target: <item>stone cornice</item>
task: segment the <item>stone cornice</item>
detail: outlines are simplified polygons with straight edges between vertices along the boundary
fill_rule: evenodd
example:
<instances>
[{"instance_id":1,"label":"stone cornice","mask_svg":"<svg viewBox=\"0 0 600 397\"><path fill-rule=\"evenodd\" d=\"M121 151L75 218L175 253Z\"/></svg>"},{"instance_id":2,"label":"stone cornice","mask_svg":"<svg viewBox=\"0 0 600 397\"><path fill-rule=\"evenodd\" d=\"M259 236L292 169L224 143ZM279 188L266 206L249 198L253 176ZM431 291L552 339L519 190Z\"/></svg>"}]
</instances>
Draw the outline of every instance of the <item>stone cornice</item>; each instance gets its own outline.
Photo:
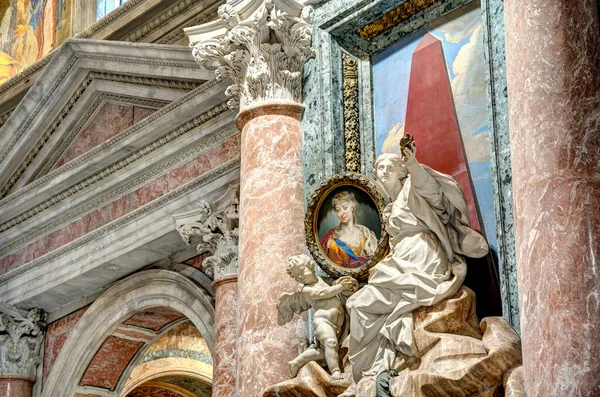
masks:
<instances>
[{"instance_id":1,"label":"stone cornice","mask_svg":"<svg viewBox=\"0 0 600 397\"><path fill-rule=\"evenodd\" d=\"M5 185L0 188L0 198L4 197L18 182L23 174L55 132L63 122L87 89L97 80L113 81L117 82L185 90L190 90L200 85L201 81L182 81L142 77L122 75L108 73L90 72L86 78L75 91L73 96L71 97L46 131L42 135L35 147L28 153L25 159L20 165ZM162 102L160 106L156 106L157 101L145 101L155 108L160 107L166 103ZM55 159L49 167L45 167L46 171L59 160ZM41 174L46 173L41 170Z\"/></svg>"},{"instance_id":2,"label":"stone cornice","mask_svg":"<svg viewBox=\"0 0 600 397\"><path fill-rule=\"evenodd\" d=\"M93 41L87 40L69 40L61 48L57 55L44 71L45 80L35 84L24 98L0 131L0 146L4 149L0 155L0 181L3 185L13 175L17 165L14 160L18 157L23 158L25 151L35 145L32 129L33 125L43 124L42 117L47 118L51 112L55 112L56 100L65 101L72 96L69 93L74 91L75 79L78 84L85 79L76 70L94 69L102 71L103 67L116 74L141 75L148 78L169 79L200 79L211 74L199 74L193 60L181 47L138 43L138 44ZM48 86L49 81L53 84Z\"/></svg>"},{"instance_id":3,"label":"stone cornice","mask_svg":"<svg viewBox=\"0 0 600 397\"><path fill-rule=\"evenodd\" d=\"M208 9L198 14L194 17L188 20L181 26L179 26L170 33L158 39L155 43L166 44L173 44L185 38L184 26L190 26L202 24L206 23L217 18L216 12L216 8L211 7Z\"/></svg>"},{"instance_id":4,"label":"stone cornice","mask_svg":"<svg viewBox=\"0 0 600 397\"><path fill-rule=\"evenodd\" d=\"M80 33L71 39L88 39L93 37L99 33L104 29L148 0L128 0L128 1L108 14L93 25ZM25 83L34 75L43 69L52 59L59 49L58 48L51 51L43 57L33 64L27 67L20 73L14 76L5 82L0 87L0 95L8 91L21 83ZM96 39L105 39L105 37L101 36ZM181 11L184 12L189 9L187 7ZM129 41L124 38L121 38L122 41ZM180 35L183 37L183 30ZM139 29L145 28L143 26Z\"/></svg>"},{"instance_id":5,"label":"stone cornice","mask_svg":"<svg viewBox=\"0 0 600 397\"><path fill-rule=\"evenodd\" d=\"M178 108L178 107L196 97L204 94L219 84L217 81L213 80L205 83L177 100L158 110L149 116L124 131L118 135L106 141L61 167L52 171L0 200L0 206L5 208L12 203L13 205L22 204L21 200L16 201L34 190L37 190L44 185L48 188L52 187L54 179L61 175L80 167L109 148L114 147L125 139L141 130L147 125L154 122L164 116ZM31 206L26 207L30 210ZM113 166L118 168L118 165ZM29 198L34 200L34 197Z\"/></svg>"},{"instance_id":6,"label":"stone cornice","mask_svg":"<svg viewBox=\"0 0 600 397\"><path fill-rule=\"evenodd\" d=\"M122 5L103 17L96 23L87 29L80 33L77 37L80 38L89 38L93 36L99 32L107 26L113 23L113 22L131 11L146 0L129 0Z\"/></svg>"},{"instance_id":7,"label":"stone cornice","mask_svg":"<svg viewBox=\"0 0 600 397\"><path fill-rule=\"evenodd\" d=\"M0 285L6 284L10 280L20 275L24 274L75 250L91 242L136 220L141 217L159 209L170 202L215 180L227 173L239 168L240 164L240 159L233 159L188 183L180 188L153 201L149 204L138 209L104 226L99 228L72 242L33 261L27 263L11 271L0 276Z\"/></svg>"},{"instance_id":8,"label":"stone cornice","mask_svg":"<svg viewBox=\"0 0 600 397\"><path fill-rule=\"evenodd\" d=\"M194 129L219 115L229 112L228 108L222 103L201 114L197 117L185 123L174 130L136 151L125 157L119 161L103 169L98 172L63 191L54 195L47 200L32 208L24 213L1 224L0 225L0 233L8 229L16 226L30 218L75 194L103 180L118 171L151 154L163 146L184 134Z\"/></svg>"},{"instance_id":9,"label":"stone cornice","mask_svg":"<svg viewBox=\"0 0 600 397\"><path fill-rule=\"evenodd\" d=\"M202 141L200 144L176 157L150 168L143 174L123 185L107 192L51 222L41 227L37 228L31 233L0 248L0 257L4 256L16 251L21 248L34 241L93 211L104 204L129 192L149 181L158 177L171 169L188 161L204 151L224 141L238 133L237 129L231 128L219 132ZM197 129L197 127L193 127L190 131ZM170 137L169 141L176 138ZM152 151L146 154L151 155ZM224 108L225 104L220 105Z\"/></svg>"},{"instance_id":10,"label":"stone cornice","mask_svg":"<svg viewBox=\"0 0 600 397\"><path fill-rule=\"evenodd\" d=\"M178 15L187 11L195 5L196 0L183 0L169 8L146 24L137 29L125 37L124 41L137 42L141 41L146 37L154 30L166 24Z\"/></svg>"}]
</instances>

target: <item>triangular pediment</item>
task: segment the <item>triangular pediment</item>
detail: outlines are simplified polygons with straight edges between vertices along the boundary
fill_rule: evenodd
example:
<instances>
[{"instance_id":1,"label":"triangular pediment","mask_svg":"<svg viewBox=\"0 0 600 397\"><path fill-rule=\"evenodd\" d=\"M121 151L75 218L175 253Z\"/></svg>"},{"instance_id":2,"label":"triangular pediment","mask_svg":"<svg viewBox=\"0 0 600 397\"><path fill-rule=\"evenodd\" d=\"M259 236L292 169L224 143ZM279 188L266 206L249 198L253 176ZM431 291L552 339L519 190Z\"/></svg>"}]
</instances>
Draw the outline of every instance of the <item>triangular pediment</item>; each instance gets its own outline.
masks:
<instances>
[{"instance_id":1,"label":"triangular pediment","mask_svg":"<svg viewBox=\"0 0 600 397\"><path fill-rule=\"evenodd\" d=\"M126 102L117 102L110 100L101 95L87 111L92 115L88 121L85 117L80 128L73 129L65 136L61 145L53 151L52 157L45 165L40 175L45 175L49 171L60 167L117 135L128 128L147 117L166 104L161 101L147 101L137 104L135 98L131 98Z\"/></svg>"},{"instance_id":2,"label":"triangular pediment","mask_svg":"<svg viewBox=\"0 0 600 397\"><path fill-rule=\"evenodd\" d=\"M207 80L214 78L213 73L197 67L188 48L180 46L129 43L92 40L68 40L57 52L35 83L13 111L0 129L0 198L9 194L115 136L125 128L130 127L152 112L181 97Z\"/></svg>"}]
</instances>

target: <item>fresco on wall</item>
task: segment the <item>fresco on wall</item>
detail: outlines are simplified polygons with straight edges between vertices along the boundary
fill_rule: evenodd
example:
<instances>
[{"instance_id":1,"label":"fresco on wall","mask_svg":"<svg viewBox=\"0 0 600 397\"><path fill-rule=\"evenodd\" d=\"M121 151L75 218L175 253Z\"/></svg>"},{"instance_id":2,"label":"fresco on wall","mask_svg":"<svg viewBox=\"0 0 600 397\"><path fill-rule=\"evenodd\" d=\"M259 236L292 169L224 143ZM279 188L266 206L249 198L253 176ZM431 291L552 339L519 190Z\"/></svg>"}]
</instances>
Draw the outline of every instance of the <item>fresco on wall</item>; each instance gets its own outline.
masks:
<instances>
[{"instance_id":1,"label":"fresco on wall","mask_svg":"<svg viewBox=\"0 0 600 397\"><path fill-rule=\"evenodd\" d=\"M71 18L72 0L0 0L0 84L22 71L26 67L34 63L60 44L71 34Z\"/></svg>"},{"instance_id":2,"label":"fresco on wall","mask_svg":"<svg viewBox=\"0 0 600 397\"><path fill-rule=\"evenodd\" d=\"M375 124L377 144L377 154L392 152L399 153L399 141L405 132L415 136L417 147L417 159L422 163L454 177L464 190L469 204L469 215L473 227L485 234L492 248L497 250L490 156L490 140L488 122L488 101L486 89L482 20L479 2L474 2L422 28L373 56L373 80Z\"/></svg>"}]
</instances>

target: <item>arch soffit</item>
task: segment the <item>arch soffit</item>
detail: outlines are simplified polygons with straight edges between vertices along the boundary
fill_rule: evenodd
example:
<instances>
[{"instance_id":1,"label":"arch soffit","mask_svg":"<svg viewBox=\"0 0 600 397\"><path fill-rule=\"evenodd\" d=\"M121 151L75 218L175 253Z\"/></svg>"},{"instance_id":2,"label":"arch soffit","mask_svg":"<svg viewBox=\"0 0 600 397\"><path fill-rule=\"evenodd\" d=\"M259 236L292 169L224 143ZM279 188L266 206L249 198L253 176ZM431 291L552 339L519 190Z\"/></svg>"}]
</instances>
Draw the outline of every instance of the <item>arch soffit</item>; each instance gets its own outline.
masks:
<instances>
[{"instance_id":1,"label":"arch soffit","mask_svg":"<svg viewBox=\"0 0 600 397\"><path fill-rule=\"evenodd\" d=\"M212 385L212 375L194 368L172 365L168 365L163 368L154 368L129 382L124 386L121 392L117 393L118 396L125 396L136 388L145 384L158 378L169 376L178 376L192 378L207 384L208 385ZM164 361L169 359L160 359Z\"/></svg>"},{"instance_id":2,"label":"arch soffit","mask_svg":"<svg viewBox=\"0 0 600 397\"><path fill-rule=\"evenodd\" d=\"M166 270L147 270L135 274L116 283L94 302L77 323L60 352L49 376L41 397L71 397L87 367L106 338L112 334L119 325L138 312L153 307L168 307L178 311L187 317L196 327L204 338L211 353L213 352L214 311L209 294L181 274Z\"/></svg>"}]
</instances>

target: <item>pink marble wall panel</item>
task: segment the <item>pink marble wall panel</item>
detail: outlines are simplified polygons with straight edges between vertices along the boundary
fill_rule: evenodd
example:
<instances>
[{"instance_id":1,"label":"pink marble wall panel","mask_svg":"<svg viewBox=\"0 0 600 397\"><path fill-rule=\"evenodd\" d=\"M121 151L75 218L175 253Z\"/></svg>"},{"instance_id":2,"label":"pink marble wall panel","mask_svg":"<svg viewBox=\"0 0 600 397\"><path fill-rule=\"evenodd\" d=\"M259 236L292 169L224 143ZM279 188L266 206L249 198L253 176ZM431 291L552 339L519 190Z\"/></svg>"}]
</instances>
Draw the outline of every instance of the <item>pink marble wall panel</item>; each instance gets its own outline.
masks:
<instances>
[{"instance_id":1,"label":"pink marble wall panel","mask_svg":"<svg viewBox=\"0 0 600 397\"><path fill-rule=\"evenodd\" d=\"M301 137L300 108L292 105L264 105L258 108L246 110L238 116L238 126L243 125L241 163L239 272L238 285L238 344L237 393L241 396L254 396L267 386L289 378L289 362L296 355L298 342L293 321L282 327L278 326L276 304L279 294L283 291L294 291L298 285L286 274L287 257L305 252L303 182L303 173L301 153Z\"/></svg>"},{"instance_id":2,"label":"pink marble wall panel","mask_svg":"<svg viewBox=\"0 0 600 397\"><path fill-rule=\"evenodd\" d=\"M203 260L211 254L207 252L207 253L202 254L189 259L186 261L184 263L197 269L204 271Z\"/></svg>"},{"instance_id":3,"label":"pink marble wall panel","mask_svg":"<svg viewBox=\"0 0 600 397\"><path fill-rule=\"evenodd\" d=\"M0 258L0 275L5 273L61 247L84 235L117 219L137 209L142 207L204 174L214 168L238 156L240 145L240 137L236 135L218 146L210 149L184 164L156 178L135 190L115 200L50 234L39 239L16 252Z\"/></svg>"},{"instance_id":4,"label":"pink marble wall panel","mask_svg":"<svg viewBox=\"0 0 600 397\"><path fill-rule=\"evenodd\" d=\"M83 308L49 324L47 328L45 339L43 370L43 381L46 380L55 361L67 338L77 323L89 307L87 306Z\"/></svg>"},{"instance_id":5,"label":"pink marble wall panel","mask_svg":"<svg viewBox=\"0 0 600 397\"><path fill-rule=\"evenodd\" d=\"M516 242L525 383L529 397L600 396L600 303L600 279L598 275L600 252L600 176L600 54L597 0L505 0L507 63Z\"/></svg>"},{"instance_id":6,"label":"pink marble wall panel","mask_svg":"<svg viewBox=\"0 0 600 397\"><path fill-rule=\"evenodd\" d=\"M85 373L80 383L83 386L93 386L113 390L116 386L122 373L138 350L144 344L141 342L137 342L110 336L104 343L92 360Z\"/></svg>"},{"instance_id":7,"label":"pink marble wall panel","mask_svg":"<svg viewBox=\"0 0 600 397\"><path fill-rule=\"evenodd\" d=\"M126 325L130 325L148 329L155 331L158 331L168 324L184 316L176 310L165 307L158 307L156 308L152 308L136 314L123 323Z\"/></svg>"},{"instance_id":8,"label":"pink marble wall panel","mask_svg":"<svg viewBox=\"0 0 600 397\"><path fill-rule=\"evenodd\" d=\"M138 107L133 107L133 120L132 125L135 124L149 116L157 110L155 109L146 108Z\"/></svg>"},{"instance_id":9,"label":"pink marble wall panel","mask_svg":"<svg viewBox=\"0 0 600 397\"><path fill-rule=\"evenodd\" d=\"M0 376L0 396L9 397L31 397L32 393L33 381L26 378L15 376Z\"/></svg>"},{"instance_id":10,"label":"pink marble wall panel","mask_svg":"<svg viewBox=\"0 0 600 397\"><path fill-rule=\"evenodd\" d=\"M236 359L237 327L236 323L237 317L237 275L232 275L223 277L214 282L212 287L216 294L215 311L214 354L214 365L212 391L212 397L231 397L235 396L236 379Z\"/></svg>"},{"instance_id":11,"label":"pink marble wall panel","mask_svg":"<svg viewBox=\"0 0 600 397\"><path fill-rule=\"evenodd\" d=\"M114 103L104 103L93 120L89 123L88 127L81 131L69 146L59 161L54 168L57 168L80 156L94 147L115 136L142 119L154 112L156 110Z\"/></svg>"}]
</instances>

